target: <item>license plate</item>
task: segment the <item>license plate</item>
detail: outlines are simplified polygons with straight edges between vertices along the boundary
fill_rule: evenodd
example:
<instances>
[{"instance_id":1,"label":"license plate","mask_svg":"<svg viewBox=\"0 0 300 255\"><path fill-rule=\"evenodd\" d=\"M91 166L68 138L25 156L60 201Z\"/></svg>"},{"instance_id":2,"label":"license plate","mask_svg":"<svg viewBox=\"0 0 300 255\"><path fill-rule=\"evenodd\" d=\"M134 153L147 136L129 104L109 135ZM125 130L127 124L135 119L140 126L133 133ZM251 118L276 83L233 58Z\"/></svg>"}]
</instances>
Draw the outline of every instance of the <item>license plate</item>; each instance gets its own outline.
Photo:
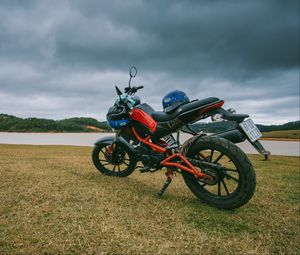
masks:
<instances>
[{"instance_id":1,"label":"license plate","mask_svg":"<svg viewBox=\"0 0 300 255\"><path fill-rule=\"evenodd\" d=\"M251 118L248 119L239 124L245 133L248 137L251 142L254 142L259 139L259 138L263 136Z\"/></svg>"}]
</instances>

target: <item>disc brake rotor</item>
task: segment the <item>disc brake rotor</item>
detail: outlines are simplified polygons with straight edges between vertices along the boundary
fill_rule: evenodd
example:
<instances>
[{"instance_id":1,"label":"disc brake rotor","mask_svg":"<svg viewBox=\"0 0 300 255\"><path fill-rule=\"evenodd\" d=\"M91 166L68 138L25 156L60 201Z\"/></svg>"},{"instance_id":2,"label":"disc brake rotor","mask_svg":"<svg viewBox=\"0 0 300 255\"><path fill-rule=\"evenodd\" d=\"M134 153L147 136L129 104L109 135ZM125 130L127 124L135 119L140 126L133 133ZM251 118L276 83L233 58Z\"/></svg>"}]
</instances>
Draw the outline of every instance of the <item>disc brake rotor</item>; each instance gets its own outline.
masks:
<instances>
[{"instance_id":1,"label":"disc brake rotor","mask_svg":"<svg viewBox=\"0 0 300 255\"><path fill-rule=\"evenodd\" d=\"M113 149L109 148L108 152L105 156L107 161L108 161L113 164L120 164L124 162L125 156L125 152L120 148L116 147Z\"/></svg>"}]
</instances>

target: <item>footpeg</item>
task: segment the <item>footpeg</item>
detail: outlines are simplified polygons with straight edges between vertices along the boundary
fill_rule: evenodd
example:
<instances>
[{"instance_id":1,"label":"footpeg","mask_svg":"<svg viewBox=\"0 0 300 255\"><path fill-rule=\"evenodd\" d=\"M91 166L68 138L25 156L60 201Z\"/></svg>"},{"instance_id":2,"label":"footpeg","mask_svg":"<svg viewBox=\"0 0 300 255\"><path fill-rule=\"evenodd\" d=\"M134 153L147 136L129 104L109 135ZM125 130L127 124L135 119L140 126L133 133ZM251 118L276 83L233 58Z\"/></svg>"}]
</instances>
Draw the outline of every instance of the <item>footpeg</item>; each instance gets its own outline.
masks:
<instances>
[{"instance_id":1,"label":"footpeg","mask_svg":"<svg viewBox=\"0 0 300 255\"><path fill-rule=\"evenodd\" d=\"M162 188L157 194L159 198L161 198L168 187L171 183L173 179L173 171L169 170L167 170L166 177L167 175L167 179Z\"/></svg>"}]
</instances>

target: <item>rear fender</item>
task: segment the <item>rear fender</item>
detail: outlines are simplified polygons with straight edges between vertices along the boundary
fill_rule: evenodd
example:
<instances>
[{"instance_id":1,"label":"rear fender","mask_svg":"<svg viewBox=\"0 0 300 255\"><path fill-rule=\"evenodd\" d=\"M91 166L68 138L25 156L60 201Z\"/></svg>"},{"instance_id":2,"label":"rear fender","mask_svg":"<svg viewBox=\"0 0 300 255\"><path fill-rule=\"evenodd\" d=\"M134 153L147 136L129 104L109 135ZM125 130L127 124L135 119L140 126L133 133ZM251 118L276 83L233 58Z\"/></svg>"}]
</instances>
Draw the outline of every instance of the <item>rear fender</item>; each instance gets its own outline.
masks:
<instances>
[{"instance_id":1,"label":"rear fender","mask_svg":"<svg viewBox=\"0 0 300 255\"><path fill-rule=\"evenodd\" d=\"M214 137L221 137L226 139L234 143L244 142L243 141L247 138L237 129L233 129L212 135ZM184 156L188 152L190 148L197 139L203 136L207 136L206 135L205 133L201 133L192 137L186 141L184 143L182 146L182 153Z\"/></svg>"},{"instance_id":2,"label":"rear fender","mask_svg":"<svg viewBox=\"0 0 300 255\"><path fill-rule=\"evenodd\" d=\"M206 134L202 133L199 134L194 136L190 138L184 142L181 149L181 153L184 155L188 155L187 154L190 148L193 144L194 143L195 143L197 139L203 136L206 136Z\"/></svg>"},{"instance_id":3,"label":"rear fender","mask_svg":"<svg viewBox=\"0 0 300 255\"><path fill-rule=\"evenodd\" d=\"M232 129L217 133L211 136L216 136L224 138L234 143L239 143L245 141L246 137L246 136L237 129Z\"/></svg>"}]
</instances>

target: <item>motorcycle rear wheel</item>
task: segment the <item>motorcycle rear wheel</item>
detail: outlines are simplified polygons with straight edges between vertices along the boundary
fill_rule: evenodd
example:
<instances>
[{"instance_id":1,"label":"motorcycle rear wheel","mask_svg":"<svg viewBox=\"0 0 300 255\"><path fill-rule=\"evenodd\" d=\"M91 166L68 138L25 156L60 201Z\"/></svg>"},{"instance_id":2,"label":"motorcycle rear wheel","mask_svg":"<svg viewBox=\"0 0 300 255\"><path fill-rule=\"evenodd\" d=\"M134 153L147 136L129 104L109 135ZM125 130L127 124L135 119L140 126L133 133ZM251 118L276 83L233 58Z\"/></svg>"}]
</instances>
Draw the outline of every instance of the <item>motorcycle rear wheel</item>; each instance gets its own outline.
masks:
<instances>
[{"instance_id":1,"label":"motorcycle rear wheel","mask_svg":"<svg viewBox=\"0 0 300 255\"><path fill-rule=\"evenodd\" d=\"M213 176L213 180L210 184L206 181L197 179L194 175L184 171L182 171L182 175L185 182L189 189L201 200L212 206L222 209L232 209L240 207L245 204L250 200L254 193L256 185L256 179L253 167L246 154L241 149L231 142L223 138L205 136L197 139L191 146L186 154L187 157L215 164L219 166L223 166L223 170L217 170L208 167L205 169L201 168L201 171Z\"/></svg>"},{"instance_id":2,"label":"motorcycle rear wheel","mask_svg":"<svg viewBox=\"0 0 300 255\"><path fill-rule=\"evenodd\" d=\"M136 165L136 161L134 159L132 154L129 149L125 146L121 144L116 145L115 149L110 153L108 148L112 145L108 143L102 143L96 145L93 150L92 155L92 159L95 166L102 174L110 176L123 177L129 176L135 169Z\"/></svg>"}]
</instances>

